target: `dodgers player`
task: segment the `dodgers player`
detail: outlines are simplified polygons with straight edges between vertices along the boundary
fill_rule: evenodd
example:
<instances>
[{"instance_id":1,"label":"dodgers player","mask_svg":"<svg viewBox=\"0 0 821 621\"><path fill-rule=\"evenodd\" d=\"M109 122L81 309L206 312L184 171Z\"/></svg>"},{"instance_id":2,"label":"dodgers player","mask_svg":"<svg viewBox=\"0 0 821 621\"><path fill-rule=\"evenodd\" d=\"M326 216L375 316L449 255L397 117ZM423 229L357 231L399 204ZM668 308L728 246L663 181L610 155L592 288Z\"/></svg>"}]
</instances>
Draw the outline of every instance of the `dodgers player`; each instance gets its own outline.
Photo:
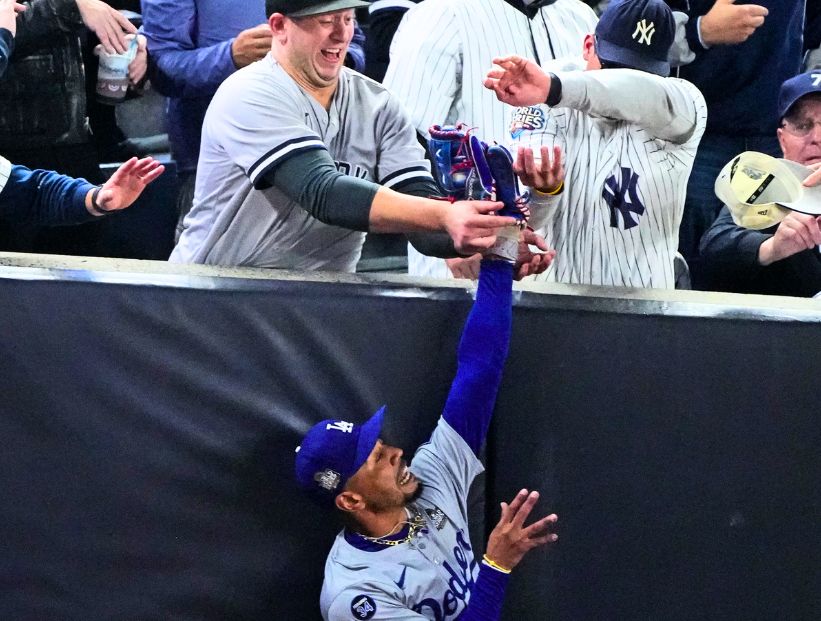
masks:
<instances>
[{"instance_id":1,"label":"dodgers player","mask_svg":"<svg viewBox=\"0 0 821 621\"><path fill-rule=\"evenodd\" d=\"M400 105L382 86L342 66L354 31L354 7L368 5L361 0L267 0L269 23L273 33L272 54L234 73L220 87L206 113L193 208L184 221L184 229L170 261L240 266L354 271L366 231L407 233L446 231L453 244L435 243L443 239L428 237L426 251L455 256L454 250L469 253L493 246L497 228L515 224L515 219L487 215L503 206L499 203L474 201L449 204L425 198L436 192L429 166Z\"/></svg>"},{"instance_id":2,"label":"dodgers player","mask_svg":"<svg viewBox=\"0 0 821 621\"><path fill-rule=\"evenodd\" d=\"M688 178L708 116L704 98L695 86L683 80L663 77L670 73L666 57L674 36L673 16L662 0L619 1L611 3L601 17L594 34L585 36L583 51L588 71L546 73L532 62L513 57L493 61L500 67L491 71L485 83L501 100L518 106L510 128L514 148L520 146L517 171L523 182L537 189L531 224L543 233L549 245L557 250L556 261L539 279L568 283L673 289L675 256ZM550 166L551 153L556 145L566 153L564 189L545 185L540 173ZM542 152L542 163L533 160L530 148Z\"/></svg>"},{"instance_id":3,"label":"dodgers player","mask_svg":"<svg viewBox=\"0 0 821 621\"><path fill-rule=\"evenodd\" d=\"M596 26L596 15L589 7L578 0L437 0L416 5L406 13L393 39L390 63L383 82L403 103L410 114L412 125L428 140L428 128L435 124L455 124L463 121L467 126L481 128L481 138L489 143L507 144L508 128L513 109L482 88L481 78L494 57L514 54L544 62L577 53L579 40ZM447 279L451 273L444 261L424 256L409 247L409 274ZM449 261L459 277L470 275L461 271L461 261Z\"/></svg>"},{"instance_id":4,"label":"dodgers player","mask_svg":"<svg viewBox=\"0 0 821 621\"><path fill-rule=\"evenodd\" d=\"M508 347L511 326L512 264L506 261L484 259L482 264L476 300L464 328L458 354L458 368L443 413L429 441L420 447L408 467L400 449L384 444L379 438L385 407L360 426L342 421L325 420L311 428L296 453L296 478L301 487L318 501L341 512L348 527L338 534L327 559L320 605L324 621L402 619L492 621L499 618L509 574L528 550L558 538L547 530L558 519L552 514L524 527L524 523L538 498L538 493L522 490L509 505L502 503L502 518L490 535L484 559L478 564L468 534L466 499L471 482L484 468L477 457L487 433Z\"/></svg>"}]
</instances>

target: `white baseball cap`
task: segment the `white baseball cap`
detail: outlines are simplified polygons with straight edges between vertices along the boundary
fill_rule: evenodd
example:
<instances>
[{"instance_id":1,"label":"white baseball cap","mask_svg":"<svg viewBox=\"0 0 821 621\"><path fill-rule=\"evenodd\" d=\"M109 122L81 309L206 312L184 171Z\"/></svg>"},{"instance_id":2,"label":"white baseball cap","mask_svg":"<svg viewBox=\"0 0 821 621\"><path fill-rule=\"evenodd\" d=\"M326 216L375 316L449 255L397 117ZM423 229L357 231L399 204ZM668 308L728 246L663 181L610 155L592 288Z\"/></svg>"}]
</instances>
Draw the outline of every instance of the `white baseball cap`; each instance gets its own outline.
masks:
<instances>
[{"instance_id":1,"label":"white baseball cap","mask_svg":"<svg viewBox=\"0 0 821 621\"><path fill-rule=\"evenodd\" d=\"M759 152L744 152L734 158L724 166L715 183L715 193L728 207L736 224L745 228L759 230L776 225L792 211L813 215L821 215L821 186L807 188L801 184L814 170L789 160L775 158Z\"/></svg>"}]
</instances>

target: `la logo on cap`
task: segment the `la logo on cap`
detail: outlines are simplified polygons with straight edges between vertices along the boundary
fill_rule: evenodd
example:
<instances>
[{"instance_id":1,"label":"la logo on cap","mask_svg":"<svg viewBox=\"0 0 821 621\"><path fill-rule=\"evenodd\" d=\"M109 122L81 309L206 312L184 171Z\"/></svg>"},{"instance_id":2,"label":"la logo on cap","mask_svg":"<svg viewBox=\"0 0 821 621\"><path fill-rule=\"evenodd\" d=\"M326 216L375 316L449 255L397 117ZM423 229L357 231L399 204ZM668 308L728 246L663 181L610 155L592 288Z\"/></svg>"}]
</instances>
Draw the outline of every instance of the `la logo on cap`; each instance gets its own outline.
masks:
<instances>
[{"instance_id":1,"label":"la logo on cap","mask_svg":"<svg viewBox=\"0 0 821 621\"><path fill-rule=\"evenodd\" d=\"M632 39L636 40L638 36L638 43L641 44L651 45L652 38L655 32L654 22L647 23L646 19L644 18L637 22L636 29L632 35Z\"/></svg>"},{"instance_id":2,"label":"la logo on cap","mask_svg":"<svg viewBox=\"0 0 821 621\"><path fill-rule=\"evenodd\" d=\"M333 491L338 487L341 480L341 475L338 473L330 469L326 469L326 470L318 472L314 475L314 479L320 487L328 491Z\"/></svg>"}]
</instances>

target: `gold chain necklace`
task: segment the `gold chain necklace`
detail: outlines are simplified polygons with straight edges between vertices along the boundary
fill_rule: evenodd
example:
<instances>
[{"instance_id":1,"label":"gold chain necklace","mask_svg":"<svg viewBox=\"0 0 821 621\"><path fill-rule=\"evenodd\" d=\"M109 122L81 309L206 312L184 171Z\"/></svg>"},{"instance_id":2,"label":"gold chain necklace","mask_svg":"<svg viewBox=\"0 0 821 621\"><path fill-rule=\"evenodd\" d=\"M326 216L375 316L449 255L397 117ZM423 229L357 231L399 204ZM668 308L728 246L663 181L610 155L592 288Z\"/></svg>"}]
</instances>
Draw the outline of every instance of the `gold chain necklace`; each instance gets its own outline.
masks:
<instances>
[{"instance_id":1,"label":"gold chain necklace","mask_svg":"<svg viewBox=\"0 0 821 621\"><path fill-rule=\"evenodd\" d=\"M414 511L414 514L410 521L406 520L398 523L394 529L401 527L404 523L409 525L408 534L401 539L386 539L392 534L390 533L381 537L372 537L357 533L362 538L366 540L380 545L393 546L399 545L407 542L414 538L418 532L426 523L424 518L421 513Z\"/></svg>"}]
</instances>

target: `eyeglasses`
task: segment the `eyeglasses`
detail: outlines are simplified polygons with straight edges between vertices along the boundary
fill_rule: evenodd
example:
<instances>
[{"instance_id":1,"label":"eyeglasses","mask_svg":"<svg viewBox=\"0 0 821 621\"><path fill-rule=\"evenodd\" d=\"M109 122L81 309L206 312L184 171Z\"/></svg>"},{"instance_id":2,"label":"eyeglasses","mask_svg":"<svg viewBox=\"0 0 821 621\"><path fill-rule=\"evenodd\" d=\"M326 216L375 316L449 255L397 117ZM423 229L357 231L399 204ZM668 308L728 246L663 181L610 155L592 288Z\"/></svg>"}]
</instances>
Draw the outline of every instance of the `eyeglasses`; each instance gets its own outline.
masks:
<instances>
[{"instance_id":1,"label":"eyeglasses","mask_svg":"<svg viewBox=\"0 0 821 621\"><path fill-rule=\"evenodd\" d=\"M821 126L821 120L803 119L797 122L785 121L782 123L781 127L794 136L804 138L810 135L816 125Z\"/></svg>"}]
</instances>

